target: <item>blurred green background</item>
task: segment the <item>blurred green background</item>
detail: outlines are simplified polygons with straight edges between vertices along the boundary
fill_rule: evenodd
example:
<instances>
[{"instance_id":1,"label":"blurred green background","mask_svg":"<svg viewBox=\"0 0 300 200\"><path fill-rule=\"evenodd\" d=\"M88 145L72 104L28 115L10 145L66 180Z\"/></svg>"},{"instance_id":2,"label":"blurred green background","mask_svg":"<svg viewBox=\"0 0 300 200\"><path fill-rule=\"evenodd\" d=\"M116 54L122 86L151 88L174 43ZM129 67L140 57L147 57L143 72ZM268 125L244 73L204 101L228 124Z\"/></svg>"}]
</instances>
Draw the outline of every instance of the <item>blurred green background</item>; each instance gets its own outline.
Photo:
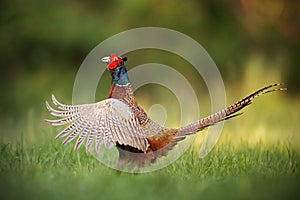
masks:
<instances>
[{"instance_id":1,"label":"blurred green background","mask_svg":"<svg viewBox=\"0 0 300 200\"><path fill-rule=\"evenodd\" d=\"M231 103L265 85L276 82L283 82L288 88L288 92L278 95L269 110L265 106L274 96L261 101L262 107L250 109L248 117L243 118L237 124L243 121L257 123L257 116L262 114L279 115L275 108L280 109L282 117L276 120L286 121L286 116L291 116L285 124L294 125L299 117L299 92L300 78L299 57L300 47L299 4L296 0L287 2L282 0L270 1L176 1L172 0L158 1L140 1L136 0L120 1L47 1L29 0L25 1L1 1L0 53L1 71L1 93L0 104L2 141L9 141L19 137L22 133L28 141L33 143L39 139L43 139L43 132L48 132L50 127L45 124L42 119L49 117L44 105L44 101L50 98L50 94L55 93L59 100L67 103L71 102L73 84L78 69L86 55L97 45L110 36L132 28L150 26L164 27L176 30L188 35L200 43L205 48L217 65L225 82L228 103ZM127 64L129 69L139 64L151 62L162 63L173 67L186 77L193 86L199 100L200 108L202 116L210 114L209 97L205 84L201 78L188 63L171 53L155 50L142 50L128 53L129 60ZM165 106L168 112L167 126L177 126L180 119L180 111L178 102L168 103L176 97L166 89L156 86L146 86L136 91L137 99L146 110L154 103L159 103ZM110 79L109 73L105 72L100 81L97 93L97 101L106 98L109 89ZM297 134L292 133L293 137L300 138ZM268 120L271 116L266 116L263 120Z\"/></svg>"},{"instance_id":2,"label":"blurred green background","mask_svg":"<svg viewBox=\"0 0 300 200\"><path fill-rule=\"evenodd\" d=\"M267 143L290 142L299 155L299 147L300 89L300 61L299 57L300 47L300 1L270 0L203 1L199 0L182 1L178 0L154 0L150 1L136 0L103 0L99 1L87 0L47 0L43 1L37 0L1 0L0 5L0 62L1 66L0 95L0 119L1 143L25 140L27 145L35 145L53 138L57 130L44 123L43 119L49 117L44 105L44 100L49 100L51 94L55 93L59 100L66 103L71 103L73 85L76 74L83 60L92 49L102 41L115 34L132 28L152 26L169 28L184 33L197 41L205 48L217 65L225 82L228 103L231 103L261 87L271 83L282 82L289 88L287 92L271 95L254 103L242 116L229 122L224 128L223 141L239 142L243 140L255 144L260 141ZM192 84L199 100L202 116L210 114L210 105L208 92L203 81L185 61L170 53L156 50L142 50L129 53L127 56L129 60L127 65L129 69L139 64L150 62L162 63L173 67L184 75ZM136 92L138 101L147 110L154 102L166 105L168 116L167 125L178 126L179 112L177 100L172 104L168 103L175 97L165 88L146 86ZM110 80L109 73L106 71L98 86L97 100L103 99L107 96ZM202 139L200 135L194 146L198 149Z\"/></svg>"},{"instance_id":3,"label":"blurred green background","mask_svg":"<svg viewBox=\"0 0 300 200\"><path fill-rule=\"evenodd\" d=\"M299 61L300 44L299 33L299 1L287 1L282 0L270 1L181 1L172 0L158 1L121 0L104 1L79 0L71 1L49 1L27 0L26 2L19 0L7 1L1 1L0 25L1 86L0 111L3 119L1 123L14 125L30 115L39 115L45 110L43 106L44 102L53 92L62 100L71 100L72 88L76 73L85 56L99 43L109 37L120 32L133 28L148 26L155 26L173 29L188 35L200 43L205 48L217 65L225 82L227 92L235 90L242 93L233 93L236 99L266 84L274 82L284 82L289 90L287 94L291 99L299 97L300 74ZM208 94L204 91L205 85L187 64L174 55L159 51L144 50L139 52L134 52L128 55L129 61L128 68L140 64L151 62L167 64L182 72L195 87L200 99ZM100 83L98 99L105 98L108 90L109 76L106 72L107 78ZM246 87L241 87L243 83L247 83Z\"/></svg>"}]
</instances>

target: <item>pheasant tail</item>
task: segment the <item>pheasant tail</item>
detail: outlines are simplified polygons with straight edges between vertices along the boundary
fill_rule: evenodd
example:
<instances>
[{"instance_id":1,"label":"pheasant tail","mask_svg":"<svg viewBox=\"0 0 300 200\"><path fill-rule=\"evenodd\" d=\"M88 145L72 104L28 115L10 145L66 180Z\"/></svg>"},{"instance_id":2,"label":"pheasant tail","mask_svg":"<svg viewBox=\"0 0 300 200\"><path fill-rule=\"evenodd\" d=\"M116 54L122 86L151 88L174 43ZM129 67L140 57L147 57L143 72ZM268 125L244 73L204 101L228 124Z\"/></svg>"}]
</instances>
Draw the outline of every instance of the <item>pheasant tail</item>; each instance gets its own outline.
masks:
<instances>
[{"instance_id":1,"label":"pheasant tail","mask_svg":"<svg viewBox=\"0 0 300 200\"><path fill-rule=\"evenodd\" d=\"M265 87L253 93L239 101L224 109L207 117L206 117L188 125L181 128L180 128L176 137L177 140L181 140L185 138L187 136L195 133L219 122L232 118L241 114L243 113L236 113L248 105L252 104L252 100L259 96L263 94L280 90L286 90L286 88L274 88L274 87L282 85L277 83L278 84L273 84Z\"/></svg>"}]
</instances>

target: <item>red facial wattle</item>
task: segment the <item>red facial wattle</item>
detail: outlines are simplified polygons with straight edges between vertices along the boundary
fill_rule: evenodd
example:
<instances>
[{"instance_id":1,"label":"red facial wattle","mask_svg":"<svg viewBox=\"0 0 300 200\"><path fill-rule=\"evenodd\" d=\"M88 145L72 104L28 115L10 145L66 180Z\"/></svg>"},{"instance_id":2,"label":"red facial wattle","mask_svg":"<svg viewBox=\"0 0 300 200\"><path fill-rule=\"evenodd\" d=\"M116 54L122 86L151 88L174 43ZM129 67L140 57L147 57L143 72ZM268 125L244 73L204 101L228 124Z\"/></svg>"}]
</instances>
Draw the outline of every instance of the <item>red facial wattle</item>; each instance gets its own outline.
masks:
<instances>
[{"instance_id":1,"label":"red facial wattle","mask_svg":"<svg viewBox=\"0 0 300 200\"><path fill-rule=\"evenodd\" d=\"M114 69L118 66L121 61L122 63L122 59L119 58L116 54L112 54L110 57L110 62L108 63L107 68L108 70L112 70Z\"/></svg>"}]
</instances>

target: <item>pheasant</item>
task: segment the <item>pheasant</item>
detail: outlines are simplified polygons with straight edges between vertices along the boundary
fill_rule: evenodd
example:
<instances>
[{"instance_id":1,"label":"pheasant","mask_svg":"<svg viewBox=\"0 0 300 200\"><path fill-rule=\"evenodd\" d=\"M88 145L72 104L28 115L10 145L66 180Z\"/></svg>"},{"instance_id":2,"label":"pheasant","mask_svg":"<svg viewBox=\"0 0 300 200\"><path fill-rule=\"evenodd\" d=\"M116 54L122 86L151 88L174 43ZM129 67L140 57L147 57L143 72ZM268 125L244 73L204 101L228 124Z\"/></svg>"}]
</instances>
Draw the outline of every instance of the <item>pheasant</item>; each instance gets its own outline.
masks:
<instances>
[{"instance_id":1,"label":"pheasant","mask_svg":"<svg viewBox=\"0 0 300 200\"><path fill-rule=\"evenodd\" d=\"M103 143L106 148L117 147L119 154L119 164L132 164L138 166L148 166L155 162L159 157L166 156L171 149L179 142L183 140L188 136L196 133L219 122L229 119L238 115L237 112L251 104L253 99L263 94L280 90L284 90L287 88L273 88L281 84L273 84L260 89L246 97L224 109L216 113L180 128L170 128L162 126L150 119L142 108L138 104L135 98L127 73L125 65L126 57L123 58L114 54L110 56L102 58L102 61L107 63L107 68L111 73L112 81L108 98L96 103L77 105L68 105L60 103L52 94L52 100L57 109L52 108L46 100L46 106L52 116L59 117L59 119L45 120L54 126L58 126L67 124L68 126L55 136L58 138L66 137L62 144L69 143L78 136L77 141L74 147L75 153L86 139L86 152L89 153L94 150L98 154Z\"/></svg>"}]
</instances>

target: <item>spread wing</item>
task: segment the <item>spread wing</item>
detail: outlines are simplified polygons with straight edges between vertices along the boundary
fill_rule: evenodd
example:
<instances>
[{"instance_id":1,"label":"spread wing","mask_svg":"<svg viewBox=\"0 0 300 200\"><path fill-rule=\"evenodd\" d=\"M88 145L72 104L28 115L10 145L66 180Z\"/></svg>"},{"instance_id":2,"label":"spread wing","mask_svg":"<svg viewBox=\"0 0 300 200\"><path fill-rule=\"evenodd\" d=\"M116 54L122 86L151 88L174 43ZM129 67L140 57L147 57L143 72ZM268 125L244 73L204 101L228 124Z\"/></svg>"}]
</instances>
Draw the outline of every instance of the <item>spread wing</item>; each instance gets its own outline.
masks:
<instances>
[{"instance_id":1,"label":"spread wing","mask_svg":"<svg viewBox=\"0 0 300 200\"><path fill-rule=\"evenodd\" d=\"M104 144L106 148L110 148L117 143L131 146L146 152L149 145L148 141L145 136L143 129L140 127L139 123L132 110L128 105L116 99L111 98L96 103L77 105L66 105L58 102L54 95L52 95L52 101L57 106L57 110L52 108L46 100L46 106L51 115L58 117L60 119L49 120L45 120L54 126L58 126L68 124L68 126L59 133L55 138L68 137L62 142L65 144L73 140L77 135L78 138L73 151L77 151L87 137L86 146L86 150L88 154L91 150L92 146L95 142L95 148L96 152L100 152L100 145Z\"/></svg>"}]
</instances>

